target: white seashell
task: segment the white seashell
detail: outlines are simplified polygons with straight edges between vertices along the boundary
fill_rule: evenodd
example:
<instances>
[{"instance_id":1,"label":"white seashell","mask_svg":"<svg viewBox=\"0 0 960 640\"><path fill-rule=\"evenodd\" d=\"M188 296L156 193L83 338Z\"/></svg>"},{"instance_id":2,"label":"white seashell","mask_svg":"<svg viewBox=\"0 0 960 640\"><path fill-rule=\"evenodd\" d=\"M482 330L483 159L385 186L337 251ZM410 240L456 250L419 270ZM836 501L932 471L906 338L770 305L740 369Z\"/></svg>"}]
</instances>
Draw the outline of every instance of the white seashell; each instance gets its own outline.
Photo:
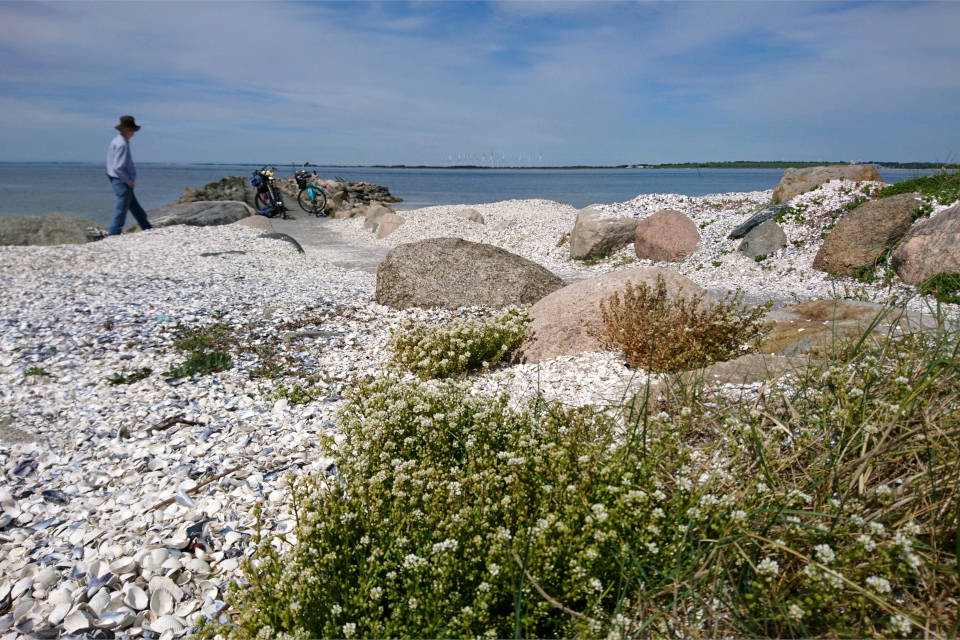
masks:
<instances>
[{"instance_id":1,"label":"white seashell","mask_svg":"<svg viewBox=\"0 0 960 640\"><path fill-rule=\"evenodd\" d=\"M51 604L58 605L65 603L71 603L73 599L72 596L72 591L66 587L62 587L53 591L48 595L47 602Z\"/></svg>"},{"instance_id":2,"label":"white seashell","mask_svg":"<svg viewBox=\"0 0 960 640\"><path fill-rule=\"evenodd\" d=\"M153 631L161 634L167 631L173 632L174 634L182 632L185 628L179 619L172 615L165 615L150 623L150 629Z\"/></svg>"},{"instance_id":3,"label":"white seashell","mask_svg":"<svg viewBox=\"0 0 960 640\"><path fill-rule=\"evenodd\" d=\"M95 623L97 627L109 629L122 629L130 626L134 621L136 617L136 613L126 608L122 608L116 611L107 612L100 616Z\"/></svg>"},{"instance_id":4,"label":"white seashell","mask_svg":"<svg viewBox=\"0 0 960 640\"><path fill-rule=\"evenodd\" d=\"M83 610L78 610L67 615L63 621L63 630L70 634L93 627L93 619L90 614Z\"/></svg>"},{"instance_id":5,"label":"white seashell","mask_svg":"<svg viewBox=\"0 0 960 640\"><path fill-rule=\"evenodd\" d=\"M163 588L160 588L155 590L151 589L152 593L149 604L150 610L155 616L159 617L167 615L173 612L175 603L173 595L167 590Z\"/></svg>"},{"instance_id":6,"label":"white seashell","mask_svg":"<svg viewBox=\"0 0 960 640\"><path fill-rule=\"evenodd\" d=\"M229 558L231 559L226 559L219 563L218 567L223 571L229 572L234 571L238 568L239 562L237 558Z\"/></svg>"},{"instance_id":7,"label":"white seashell","mask_svg":"<svg viewBox=\"0 0 960 640\"><path fill-rule=\"evenodd\" d=\"M21 515L22 511L17 501L8 493L2 498L0 498L0 506L3 510L3 512L15 519Z\"/></svg>"},{"instance_id":8,"label":"white seashell","mask_svg":"<svg viewBox=\"0 0 960 640\"><path fill-rule=\"evenodd\" d=\"M149 588L151 594L152 594L161 589L165 589L167 591L173 596L174 602L179 602L183 596L183 591L174 581L167 577L163 576L155 576L150 579Z\"/></svg>"},{"instance_id":9,"label":"white seashell","mask_svg":"<svg viewBox=\"0 0 960 640\"><path fill-rule=\"evenodd\" d=\"M10 593L11 599L15 600L25 593L31 590L35 581L32 577L25 577L17 581L13 586Z\"/></svg>"},{"instance_id":10,"label":"white seashell","mask_svg":"<svg viewBox=\"0 0 960 640\"><path fill-rule=\"evenodd\" d=\"M203 560L195 558L185 562L184 565L188 570L201 577L207 577L211 572L210 565Z\"/></svg>"},{"instance_id":11,"label":"white seashell","mask_svg":"<svg viewBox=\"0 0 960 640\"><path fill-rule=\"evenodd\" d=\"M175 613L177 617L185 618L195 611L200 604L195 600L189 600L179 604L176 608Z\"/></svg>"},{"instance_id":12,"label":"white seashell","mask_svg":"<svg viewBox=\"0 0 960 640\"><path fill-rule=\"evenodd\" d=\"M224 538L227 544L224 545L224 549L227 549L242 538L241 534L235 531L231 531L224 535Z\"/></svg>"},{"instance_id":13,"label":"white seashell","mask_svg":"<svg viewBox=\"0 0 960 640\"><path fill-rule=\"evenodd\" d=\"M110 602L110 595L105 587L99 590L89 601L87 605L89 609L99 616L101 612L105 609Z\"/></svg>"},{"instance_id":14,"label":"white seashell","mask_svg":"<svg viewBox=\"0 0 960 640\"><path fill-rule=\"evenodd\" d=\"M168 558L161 566L160 568L169 571L182 569L183 565L178 558Z\"/></svg>"},{"instance_id":15,"label":"white seashell","mask_svg":"<svg viewBox=\"0 0 960 640\"><path fill-rule=\"evenodd\" d=\"M63 603L59 603L47 617L48 622L53 625L58 625L65 618L72 608L73 606L71 602L67 602Z\"/></svg>"},{"instance_id":16,"label":"white seashell","mask_svg":"<svg viewBox=\"0 0 960 640\"><path fill-rule=\"evenodd\" d=\"M147 595L140 587L135 584L129 584L125 586L124 603L128 606L137 611L141 611L145 609L149 606L149 599Z\"/></svg>"},{"instance_id":17,"label":"white seashell","mask_svg":"<svg viewBox=\"0 0 960 640\"><path fill-rule=\"evenodd\" d=\"M116 612L127 608L124 602L124 595L122 591L115 591L110 594L110 602L101 611L101 615L108 612Z\"/></svg>"},{"instance_id":18,"label":"white seashell","mask_svg":"<svg viewBox=\"0 0 960 640\"><path fill-rule=\"evenodd\" d=\"M127 574L136 571L138 568L136 561L132 558L124 557L113 562L110 566L110 571L116 574Z\"/></svg>"},{"instance_id":19,"label":"white seashell","mask_svg":"<svg viewBox=\"0 0 960 640\"><path fill-rule=\"evenodd\" d=\"M178 574L175 580L176 584L180 586L184 586L190 582L193 578L192 572L185 570Z\"/></svg>"},{"instance_id":20,"label":"white seashell","mask_svg":"<svg viewBox=\"0 0 960 640\"><path fill-rule=\"evenodd\" d=\"M167 546L178 549L183 549L187 547L190 541L185 532L177 532L170 538L166 540Z\"/></svg>"},{"instance_id":21,"label":"white seashell","mask_svg":"<svg viewBox=\"0 0 960 640\"><path fill-rule=\"evenodd\" d=\"M14 625L18 625L26 619L30 615L37 603L32 598L22 598L13 612Z\"/></svg>"},{"instance_id":22,"label":"white seashell","mask_svg":"<svg viewBox=\"0 0 960 640\"><path fill-rule=\"evenodd\" d=\"M48 566L40 571L35 578L36 582L49 586L56 585L60 578L60 575L53 566Z\"/></svg>"},{"instance_id":23,"label":"white seashell","mask_svg":"<svg viewBox=\"0 0 960 640\"><path fill-rule=\"evenodd\" d=\"M166 548L159 548L153 550L150 555L155 567L156 568L160 567L167 560L169 556L169 550Z\"/></svg>"}]
</instances>

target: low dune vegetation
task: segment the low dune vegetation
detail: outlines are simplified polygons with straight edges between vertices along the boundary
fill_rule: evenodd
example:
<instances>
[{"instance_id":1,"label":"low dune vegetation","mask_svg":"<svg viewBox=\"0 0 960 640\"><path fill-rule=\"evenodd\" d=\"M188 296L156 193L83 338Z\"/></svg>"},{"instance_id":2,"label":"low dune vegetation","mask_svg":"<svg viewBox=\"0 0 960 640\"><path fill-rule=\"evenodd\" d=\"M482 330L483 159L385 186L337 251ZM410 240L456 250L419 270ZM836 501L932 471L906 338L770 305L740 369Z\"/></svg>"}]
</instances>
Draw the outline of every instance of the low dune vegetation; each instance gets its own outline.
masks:
<instances>
[{"instance_id":1,"label":"low dune vegetation","mask_svg":"<svg viewBox=\"0 0 960 640\"><path fill-rule=\"evenodd\" d=\"M519 410L508 409L508 397L472 393L465 382L382 375L355 388L340 416L340 436L326 442L335 465L292 485L298 526L286 536L262 529L257 550L245 571L249 583L232 592L234 606L242 612L236 626L203 629L236 637L841 637L955 637L958 630L958 478L960 474L960 335L943 321L937 328L878 339L837 340L793 376L735 393L671 374L615 406L571 407L538 398Z\"/></svg>"}]
</instances>

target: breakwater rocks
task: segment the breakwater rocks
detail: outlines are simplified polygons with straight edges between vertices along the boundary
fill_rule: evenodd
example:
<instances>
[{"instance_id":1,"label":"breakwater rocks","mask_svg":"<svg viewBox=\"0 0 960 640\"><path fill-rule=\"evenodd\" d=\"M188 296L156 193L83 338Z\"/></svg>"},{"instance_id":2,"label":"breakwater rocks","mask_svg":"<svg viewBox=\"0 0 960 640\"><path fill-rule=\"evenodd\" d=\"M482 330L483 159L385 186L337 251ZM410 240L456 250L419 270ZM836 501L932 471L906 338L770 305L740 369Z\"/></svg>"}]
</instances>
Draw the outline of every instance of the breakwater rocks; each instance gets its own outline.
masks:
<instances>
[{"instance_id":1,"label":"breakwater rocks","mask_svg":"<svg viewBox=\"0 0 960 640\"><path fill-rule=\"evenodd\" d=\"M359 181L354 182L338 180L317 179L313 181L327 193L328 202L335 217L354 217L363 214L370 203L400 203L402 199L391 195L387 187ZM249 178L238 176L228 176L216 182L210 183L199 189L189 188L185 189L183 196L172 204L180 204L201 201L219 201L224 200L245 202L254 208L255 189L249 184ZM281 192L290 198L287 207L296 206L294 201L299 191L296 183L293 179L277 178L276 183Z\"/></svg>"},{"instance_id":2,"label":"breakwater rocks","mask_svg":"<svg viewBox=\"0 0 960 640\"><path fill-rule=\"evenodd\" d=\"M81 217L63 215L58 213L39 216L0 216L0 246L44 246L66 244L81 244L101 239L106 236L107 228L100 224Z\"/></svg>"}]
</instances>

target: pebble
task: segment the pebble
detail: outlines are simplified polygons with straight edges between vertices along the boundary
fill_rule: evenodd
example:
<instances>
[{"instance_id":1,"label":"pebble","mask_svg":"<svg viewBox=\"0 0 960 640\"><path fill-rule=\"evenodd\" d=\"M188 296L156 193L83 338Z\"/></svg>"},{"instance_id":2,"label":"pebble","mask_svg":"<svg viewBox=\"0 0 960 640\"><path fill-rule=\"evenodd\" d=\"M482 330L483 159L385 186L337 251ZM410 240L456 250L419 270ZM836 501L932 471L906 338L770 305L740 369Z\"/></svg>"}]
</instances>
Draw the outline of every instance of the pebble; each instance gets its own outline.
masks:
<instances>
[{"instance_id":1,"label":"pebble","mask_svg":"<svg viewBox=\"0 0 960 640\"><path fill-rule=\"evenodd\" d=\"M0 601L10 600L8 613L0 617L2 640L106 630L120 637L174 638L186 635L203 619L219 619L229 608L224 596L230 583L243 579L243 560L252 556L256 508L262 509L264 531L293 540L288 481L303 473L337 473L319 439L336 433L337 414L355 378L379 374L387 364L390 329L406 319L440 324L458 316L487 313L480 309L394 311L375 304L373 275L340 269L311 254L298 254L285 242L257 238L257 231L235 226L200 228L174 226L85 244L50 247L0 247ZM813 225L784 224L789 240L804 241L761 265L738 256L726 234L770 198L770 192L694 197L652 194L607 207L611 215L643 217L665 207L683 210L702 226L701 250L675 267L707 288L743 286L750 292L827 298L834 283L810 268L826 210L842 205L848 195L829 185L797 201L824 200L807 211ZM388 245L446 234L494 244L541 263L570 281L638 264L626 250L594 266L571 262L558 240L573 227L576 209L543 199L473 205L486 220L485 226L455 218L462 205L401 212L408 222L383 241L362 229L362 219L335 222L358 245ZM527 365L497 365L469 382L477 393L507 392L516 406L537 394L572 404L615 402L647 381L643 373L627 369L614 353L588 353ZM186 357L175 345L176 329L222 323L246 348L227 371L186 379L165 373ZM275 335L278 359L317 379L313 399L302 405L274 394L277 383L251 375L260 360L252 347L265 344ZM148 368L153 372L130 384L111 385L109 378ZM280 381L288 387L299 379L291 376ZM278 550L289 543L274 537Z\"/></svg>"}]
</instances>

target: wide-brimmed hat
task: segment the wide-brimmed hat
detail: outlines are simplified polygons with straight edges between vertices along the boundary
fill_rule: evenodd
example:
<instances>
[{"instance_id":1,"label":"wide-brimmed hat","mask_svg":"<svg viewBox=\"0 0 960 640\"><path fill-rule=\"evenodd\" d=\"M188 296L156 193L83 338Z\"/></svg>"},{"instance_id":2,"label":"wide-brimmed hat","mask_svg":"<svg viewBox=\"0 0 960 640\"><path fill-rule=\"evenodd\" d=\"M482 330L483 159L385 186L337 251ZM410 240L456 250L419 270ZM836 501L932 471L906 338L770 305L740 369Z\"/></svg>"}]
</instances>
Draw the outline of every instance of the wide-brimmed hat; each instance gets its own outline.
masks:
<instances>
[{"instance_id":1,"label":"wide-brimmed hat","mask_svg":"<svg viewBox=\"0 0 960 640\"><path fill-rule=\"evenodd\" d=\"M125 115L120 117L120 124L114 127L120 131L130 130L131 131L137 131L142 127L136 125L134 117L129 115Z\"/></svg>"}]
</instances>

